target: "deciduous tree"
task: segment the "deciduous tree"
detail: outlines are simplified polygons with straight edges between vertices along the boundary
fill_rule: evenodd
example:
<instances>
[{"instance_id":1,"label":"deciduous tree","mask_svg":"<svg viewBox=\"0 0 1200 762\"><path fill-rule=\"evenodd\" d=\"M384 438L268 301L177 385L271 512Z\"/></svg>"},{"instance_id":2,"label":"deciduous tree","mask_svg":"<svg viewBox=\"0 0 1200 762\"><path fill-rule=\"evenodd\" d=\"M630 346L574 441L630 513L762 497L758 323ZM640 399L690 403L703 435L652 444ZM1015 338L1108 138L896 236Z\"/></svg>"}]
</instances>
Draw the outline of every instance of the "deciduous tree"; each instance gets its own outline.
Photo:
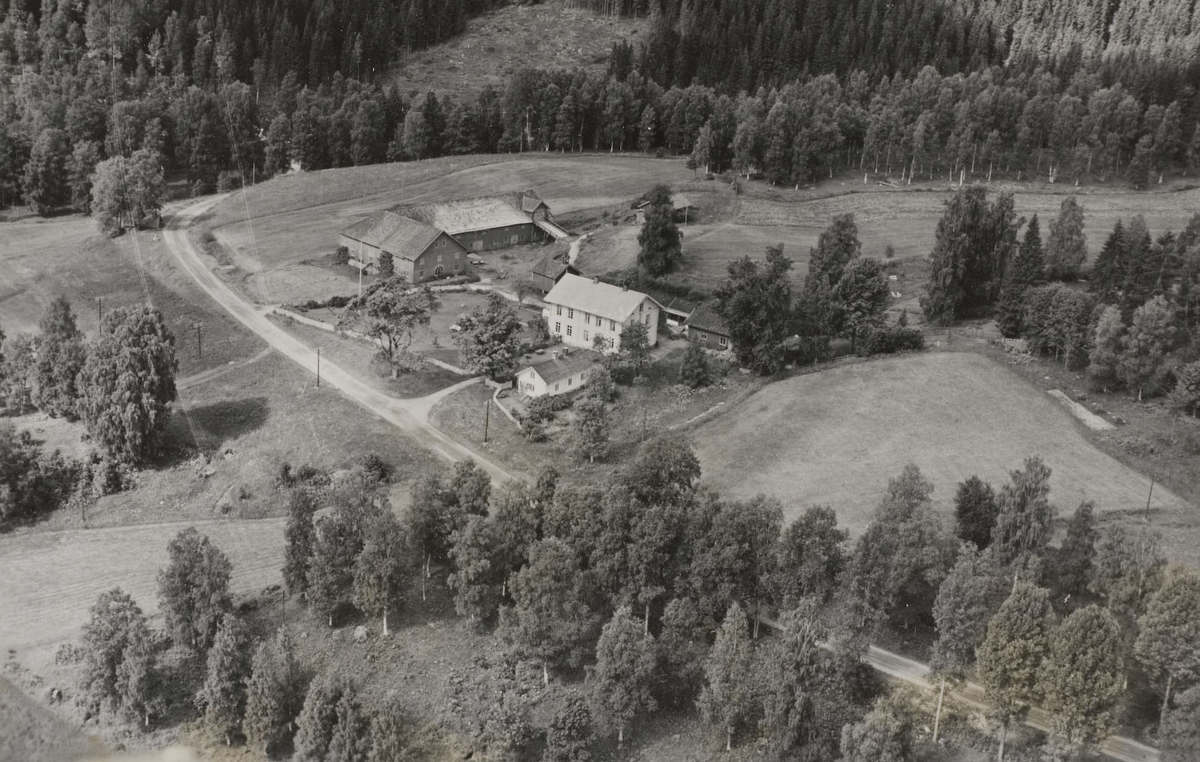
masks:
<instances>
[{"instance_id":1,"label":"deciduous tree","mask_svg":"<svg viewBox=\"0 0 1200 762\"><path fill-rule=\"evenodd\" d=\"M1052 714L1055 731L1063 736L1070 746L1080 749L1093 749L1116 728L1115 710L1122 691L1122 654L1118 624L1110 612L1098 606L1093 605L1076 610L1051 632L1048 654L1042 664L1041 691L1045 699L1045 708Z\"/></svg>"},{"instance_id":2,"label":"deciduous tree","mask_svg":"<svg viewBox=\"0 0 1200 762\"><path fill-rule=\"evenodd\" d=\"M415 363L409 351L414 332L421 327L429 325L432 314L440 309L440 302L430 288L409 286L404 276L393 276L379 280L372 284L360 295L350 301L338 322L339 328L363 322L363 333L380 342L382 357L393 367L393 375L397 369L407 369Z\"/></svg>"},{"instance_id":3,"label":"deciduous tree","mask_svg":"<svg viewBox=\"0 0 1200 762\"><path fill-rule=\"evenodd\" d=\"M1094 505L1086 500L1076 510L1069 521L1066 535L1055 557L1054 566L1054 592L1065 601L1085 593L1092 576L1094 559L1096 554L1095 544L1099 535L1095 528Z\"/></svg>"},{"instance_id":4,"label":"deciduous tree","mask_svg":"<svg viewBox=\"0 0 1200 762\"><path fill-rule=\"evenodd\" d=\"M372 516L365 527L363 546L354 562L352 587L355 606L364 613L382 618L384 636L388 635L389 616L403 605L404 591L414 565L409 557L410 545L401 525L389 509Z\"/></svg>"},{"instance_id":5,"label":"deciduous tree","mask_svg":"<svg viewBox=\"0 0 1200 762\"><path fill-rule=\"evenodd\" d=\"M64 131L56 128L47 128L42 130L33 144L29 159L25 166L22 182L26 202L37 215L45 216L52 210L69 202L70 194L66 169L71 150Z\"/></svg>"},{"instance_id":6,"label":"deciduous tree","mask_svg":"<svg viewBox=\"0 0 1200 762\"><path fill-rule=\"evenodd\" d=\"M595 733L592 712L585 698L578 693L572 692L565 699L551 719L546 736L546 749L542 758L543 762L590 762L591 756L589 749L594 740Z\"/></svg>"},{"instance_id":7,"label":"deciduous tree","mask_svg":"<svg viewBox=\"0 0 1200 762\"><path fill-rule=\"evenodd\" d=\"M776 547L776 563L774 573L774 598L777 605L784 609L793 609L808 597L826 603L832 597L847 561L848 530L838 528L836 513L830 507L812 506L783 530Z\"/></svg>"},{"instance_id":8,"label":"deciduous tree","mask_svg":"<svg viewBox=\"0 0 1200 762\"><path fill-rule=\"evenodd\" d=\"M706 351L697 343L690 343L686 351L681 365L678 378L679 382L693 389L698 389L709 385L712 380L712 374Z\"/></svg>"},{"instance_id":9,"label":"deciduous tree","mask_svg":"<svg viewBox=\"0 0 1200 762\"><path fill-rule=\"evenodd\" d=\"M620 334L620 350L624 360L634 367L635 376L640 376L645 366L651 359L650 347L648 341L648 327L643 323L635 321L625 325Z\"/></svg>"},{"instance_id":10,"label":"deciduous tree","mask_svg":"<svg viewBox=\"0 0 1200 762\"><path fill-rule=\"evenodd\" d=\"M726 735L726 751L731 750L733 732L749 718L754 696L753 673L753 654L747 620L743 611L735 601L729 608L705 664L705 684L699 699L699 707L705 721L711 728L723 730Z\"/></svg>"},{"instance_id":11,"label":"deciduous tree","mask_svg":"<svg viewBox=\"0 0 1200 762\"><path fill-rule=\"evenodd\" d=\"M790 280L788 275L792 262L783 255L783 246L767 247L765 261L760 262L744 257L729 264L727 280L719 286L715 293L717 311L725 321L739 362L763 374L773 373L782 366L782 343L788 336L792 302Z\"/></svg>"},{"instance_id":12,"label":"deciduous tree","mask_svg":"<svg viewBox=\"0 0 1200 762\"><path fill-rule=\"evenodd\" d=\"M1026 459L1023 469L1011 472L1011 483L1002 487L998 496L999 511L992 535L991 548L1000 564L1027 563L1042 552L1049 539L1056 510L1048 499L1051 470L1037 456Z\"/></svg>"},{"instance_id":13,"label":"deciduous tree","mask_svg":"<svg viewBox=\"0 0 1200 762\"><path fill-rule=\"evenodd\" d=\"M848 332L853 346L857 346L857 338L882 322L884 313L890 300L890 291L885 273L877 260L865 257L857 257L848 263L833 290L833 296L843 331Z\"/></svg>"},{"instance_id":14,"label":"deciduous tree","mask_svg":"<svg viewBox=\"0 0 1200 762\"><path fill-rule=\"evenodd\" d=\"M311 564L315 540L314 516L317 508L316 494L308 487L300 487L293 490L288 497L288 519L285 529L285 555L282 573L287 593L292 596L305 594L308 586L308 575Z\"/></svg>"},{"instance_id":15,"label":"deciduous tree","mask_svg":"<svg viewBox=\"0 0 1200 762\"><path fill-rule=\"evenodd\" d=\"M128 646L138 639L149 639L149 632L145 615L129 595L118 587L100 595L91 609L90 620L83 626L81 642L83 665L80 687L87 707L93 714L102 708L112 711L119 711L124 704L120 667L125 659Z\"/></svg>"},{"instance_id":16,"label":"deciduous tree","mask_svg":"<svg viewBox=\"0 0 1200 762\"><path fill-rule=\"evenodd\" d=\"M1001 725L999 760L1003 761L1007 731L1012 721L1020 717L1041 696L1039 680L1043 663L1049 652L1050 633L1055 623L1048 590L1018 580L1012 593L989 622L984 640L977 652L977 673L984 686L986 701Z\"/></svg>"},{"instance_id":17,"label":"deciduous tree","mask_svg":"<svg viewBox=\"0 0 1200 762\"><path fill-rule=\"evenodd\" d=\"M316 677L309 686L299 715L296 720L295 755L296 762L324 762L331 757L331 744L339 724L341 703L345 697L354 695L355 690L349 678L331 670Z\"/></svg>"},{"instance_id":18,"label":"deciduous tree","mask_svg":"<svg viewBox=\"0 0 1200 762\"><path fill-rule=\"evenodd\" d=\"M572 428L574 449L578 457L592 463L598 458L603 459L609 450L609 440L611 427L606 406L597 399L586 397L578 401L575 406Z\"/></svg>"},{"instance_id":19,"label":"deciduous tree","mask_svg":"<svg viewBox=\"0 0 1200 762\"><path fill-rule=\"evenodd\" d=\"M1141 402L1144 392L1155 392L1160 387L1165 370L1164 359L1170 348L1171 335L1173 331L1173 311L1164 296L1158 296L1136 309L1119 361L1118 372L1121 380L1132 389L1136 389Z\"/></svg>"},{"instance_id":20,"label":"deciduous tree","mask_svg":"<svg viewBox=\"0 0 1200 762\"><path fill-rule=\"evenodd\" d=\"M175 375L177 370L175 340L157 307L115 308L104 316L99 338L92 346L76 381L80 393L79 410L91 436L115 459L137 465L157 455L157 448L169 416L169 404L176 399Z\"/></svg>"},{"instance_id":21,"label":"deciduous tree","mask_svg":"<svg viewBox=\"0 0 1200 762\"><path fill-rule=\"evenodd\" d=\"M1177 694L1174 703L1164 713L1160 723L1159 737L1162 762L1190 762L1200 756L1200 686L1196 686Z\"/></svg>"},{"instance_id":22,"label":"deciduous tree","mask_svg":"<svg viewBox=\"0 0 1200 762\"><path fill-rule=\"evenodd\" d=\"M841 739L842 762L908 762L911 758L912 730L909 724L890 708L879 703L859 723L845 725Z\"/></svg>"},{"instance_id":23,"label":"deciduous tree","mask_svg":"<svg viewBox=\"0 0 1200 762\"><path fill-rule=\"evenodd\" d=\"M483 374L494 380L499 380L511 373L519 356L521 321L505 298L493 292L488 292L486 308L476 307L472 312L460 318L458 323L462 330L456 334L455 340L459 347L463 362L473 372Z\"/></svg>"},{"instance_id":24,"label":"deciduous tree","mask_svg":"<svg viewBox=\"0 0 1200 762\"><path fill-rule=\"evenodd\" d=\"M474 515L468 517L464 526L453 534L450 556L454 569L446 581L454 596L455 608L459 615L468 617L479 627L496 615L500 605L506 570L497 562L498 548L495 525L485 517Z\"/></svg>"},{"instance_id":25,"label":"deciduous tree","mask_svg":"<svg viewBox=\"0 0 1200 762\"><path fill-rule=\"evenodd\" d=\"M806 604L794 610L784 613L780 622L782 631L778 640L773 641L767 646L766 665L767 684L764 688L764 715L761 726L769 741L770 750L776 758L783 758L807 746L815 740L817 733L815 718L815 702L819 679L819 645L823 632L811 604Z\"/></svg>"},{"instance_id":26,"label":"deciduous tree","mask_svg":"<svg viewBox=\"0 0 1200 762\"><path fill-rule=\"evenodd\" d=\"M174 642L205 651L211 645L220 623L233 606L229 586L231 565L227 557L192 526L178 534L167 546L169 560L168 566L158 574L158 593L167 631Z\"/></svg>"},{"instance_id":27,"label":"deciduous tree","mask_svg":"<svg viewBox=\"0 0 1200 762\"><path fill-rule=\"evenodd\" d=\"M97 163L92 179L91 212L105 234L118 235L126 226L140 227L144 219L159 212L165 191L163 176L163 157L155 150L145 148L135 151L130 157L116 156Z\"/></svg>"},{"instance_id":28,"label":"deciduous tree","mask_svg":"<svg viewBox=\"0 0 1200 762\"><path fill-rule=\"evenodd\" d=\"M1091 337L1090 354L1090 362L1087 369L1087 377L1092 387L1106 391L1117 387L1121 382L1121 359L1124 353L1124 342L1126 330L1118 307L1109 304L1101 313Z\"/></svg>"},{"instance_id":29,"label":"deciduous tree","mask_svg":"<svg viewBox=\"0 0 1200 762\"><path fill-rule=\"evenodd\" d=\"M318 519L315 526L316 531L312 559L307 576L307 596L314 610L327 616L330 628L334 626L334 614L338 607L350 601L354 579L354 566L362 546L362 538L344 513L336 511Z\"/></svg>"},{"instance_id":30,"label":"deciduous tree","mask_svg":"<svg viewBox=\"0 0 1200 762\"><path fill-rule=\"evenodd\" d=\"M617 728L618 746L623 745L625 727L641 712L653 710L657 707L650 690L656 665L655 642L634 619L628 607L622 606L602 629L596 649L596 666L591 676L590 693L595 715L605 726Z\"/></svg>"},{"instance_id":31,"label":"deciduous tree","mask_svg":"<svg viewBox=\"0 0 1200 762\"><path fill-rule=\"evenodd\" d=\"M1134 644L1134 654L1156 683L1163 686L1162 716L1167 715L1173 687L1186 687L1200 678L1200 575L1195 570L1181 566L1172 566L1167 568L1162 585L1149 600L1145 612L1138 620L1139 633Z\"/></svg>"},{"instance_id":32,"label":"deciduous tree","mask_svg":"<svg viewBox=\"0 0 1200 762\"><path fill-rule=\"evenodd\" d=\"M158 647L153 634L148 627L142 626L131 629L116 672L116 688L119 695L123 713L128 717L137 721L146 729L150 727L152 718L165 710L165 703L163 695L164 679L159 666Z\"/></svg>"}]
</instances>

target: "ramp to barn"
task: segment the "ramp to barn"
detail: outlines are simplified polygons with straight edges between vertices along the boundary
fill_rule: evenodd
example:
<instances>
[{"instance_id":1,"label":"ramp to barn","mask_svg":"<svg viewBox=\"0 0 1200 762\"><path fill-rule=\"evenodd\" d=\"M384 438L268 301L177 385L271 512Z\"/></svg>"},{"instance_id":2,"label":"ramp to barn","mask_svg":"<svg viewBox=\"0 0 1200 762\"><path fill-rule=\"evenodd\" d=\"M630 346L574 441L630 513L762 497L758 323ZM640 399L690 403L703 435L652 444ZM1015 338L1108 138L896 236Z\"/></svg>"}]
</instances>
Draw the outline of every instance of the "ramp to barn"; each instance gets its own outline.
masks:
<instances>
[{"instance_id":1,"label":"ramp to barn","mask_svg":"<svg viewBox=\"0 0 1200 762\"><path fill-rule=\"evenodd\" d=\"M546 232L557 240L563 240L571 236L567 231L553 223L545 220L534 220L534 224Z\"/></svg>"}]
</instances>

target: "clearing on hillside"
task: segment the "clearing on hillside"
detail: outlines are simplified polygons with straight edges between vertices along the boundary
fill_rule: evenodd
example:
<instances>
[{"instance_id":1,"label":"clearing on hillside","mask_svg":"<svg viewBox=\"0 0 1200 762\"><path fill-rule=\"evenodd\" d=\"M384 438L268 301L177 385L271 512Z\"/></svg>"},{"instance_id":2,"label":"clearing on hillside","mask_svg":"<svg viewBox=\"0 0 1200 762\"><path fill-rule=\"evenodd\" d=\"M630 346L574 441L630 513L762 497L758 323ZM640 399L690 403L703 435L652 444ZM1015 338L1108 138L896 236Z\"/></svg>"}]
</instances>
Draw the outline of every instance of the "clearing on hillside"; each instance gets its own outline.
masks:
<instances>
[{"instance_id":1,"label":"clearing on hillside","mask_svg":"<svg viewBox=\"0 0 1200 762\"><path fill-rule=\"evenodd\" d=\"M1137 512L1145 507L1150 481L1088 443L1059 402L988 358L970 353L935 352L852 364L771 384L728 412L696 429L693 435L705 482L733 497L746 498L762 491L782 499L788 521L815 503L835 508L841 523L857 535L867 526L890 478L896 477L907 463L915 463L935 485L934 500L950 529L956 483L976 474L998 488L1027 456L1040 455L1053 472L1051 499L1065 517L1083 500L1094 500L1098 512ZM1152 500L1156 525L1194 522L1194 507L1157 485ZM1165 539L1171 556L1196 562L1196 544L1175 532Z\"/></svg>"},{"instance_id":2,"label":"clearing on hillside","mask_svg":"<svg viewBox=\"0 0 1200 762\"><path fill-rule=\"evenodd\" d=\"M633 156L526 154L515 156L473 156L329 170L277 178L246 191L245 200L237 193L219 204L209 225L245 279L244 286L252 298L268 303L286 303L356 291L357 281L349 276L331 276L328 270L304 262L330 252L337 246L339 230L362 216L400 204L448 200L529 189L535 190L550 206L554 215L630 201L657 183L680 183L692 177L682 160L660 160ZM480 253L480 258L490 263L503 263L504 249ZM247 208L253 225L247 224Z\"/></svg>"},{"instance_id":3,"label":"clearing on hillside","mask_svg":"<svg viewBox=\"0 0 1200 762\"><path fill-rule=\"evenodd\" d=\"M584 8L568 8L562 0L533 5L512 4L467 20L466 31L447 41L408 56L392 70L392 81L405 92L424 93L431 90L441 96L448 94L464 99L474 98L487 84L503 93L510 76L522 68L606 70L613 44L618 41L634 42L649 25L648 19L613 18L604 16Z\"/></svg>"}]
</instances>

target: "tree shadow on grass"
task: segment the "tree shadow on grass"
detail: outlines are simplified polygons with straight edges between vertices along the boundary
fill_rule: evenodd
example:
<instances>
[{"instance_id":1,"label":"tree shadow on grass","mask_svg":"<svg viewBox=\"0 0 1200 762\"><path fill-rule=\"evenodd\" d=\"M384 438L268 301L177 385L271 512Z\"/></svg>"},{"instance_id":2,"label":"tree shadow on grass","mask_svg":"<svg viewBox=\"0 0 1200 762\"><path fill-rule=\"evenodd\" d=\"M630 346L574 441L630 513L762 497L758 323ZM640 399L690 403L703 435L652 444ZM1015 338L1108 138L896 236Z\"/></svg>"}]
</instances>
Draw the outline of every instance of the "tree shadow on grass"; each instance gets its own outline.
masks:
<instances>
[{"instance_id":1,"label":"tree shadow on grass","mask_svg":"<svg viewBox=\"0 0 1200 762\"><path fill-rule=\"evenodd\" d=\"M206 454L216 453L229 441L261 428L271 415L268 398L260 396L237 400L222 401L207 405L190 408L177 407L167 427L163 452L168 463L189 457L198 450Z\"/></svg>"}]
</instances>

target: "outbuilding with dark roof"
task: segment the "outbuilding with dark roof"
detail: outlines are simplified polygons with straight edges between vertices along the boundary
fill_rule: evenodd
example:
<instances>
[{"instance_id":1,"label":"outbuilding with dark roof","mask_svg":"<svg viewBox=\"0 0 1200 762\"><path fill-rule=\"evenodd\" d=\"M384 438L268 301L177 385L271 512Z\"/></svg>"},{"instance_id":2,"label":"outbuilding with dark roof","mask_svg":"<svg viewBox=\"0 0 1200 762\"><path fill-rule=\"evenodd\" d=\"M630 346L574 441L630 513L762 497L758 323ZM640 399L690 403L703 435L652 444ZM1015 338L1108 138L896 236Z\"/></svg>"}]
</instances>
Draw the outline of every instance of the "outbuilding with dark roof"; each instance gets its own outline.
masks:
<instances>
[{"instance_id":1,"label":"outbuilding with dark roof","mask_svg":"<svg viewBox=\"0 0 1200 762\"><path fill-rule=\"evenodd\" d=\"M381 254L385 252L391 255L395 272L413 283L466 273L469 267L467 251L459 242L442 230L423 222L387 210L366 217L341 231L338 242L348 249L352 258L362 267L378 268Z\"/></svg>"},{"instance_id":2,"label":"outbuilding with dark roof","mask_svg":"<svg viewBox=\"0 0 1200 762\"><path fill-rule=\"evenodd\" d=\"M716 310L713 302L706 302L695 309L686 323L688 341L712 352L730 352L734 349L730 332L724 320Z\"/></svg>"}]
</instances>

